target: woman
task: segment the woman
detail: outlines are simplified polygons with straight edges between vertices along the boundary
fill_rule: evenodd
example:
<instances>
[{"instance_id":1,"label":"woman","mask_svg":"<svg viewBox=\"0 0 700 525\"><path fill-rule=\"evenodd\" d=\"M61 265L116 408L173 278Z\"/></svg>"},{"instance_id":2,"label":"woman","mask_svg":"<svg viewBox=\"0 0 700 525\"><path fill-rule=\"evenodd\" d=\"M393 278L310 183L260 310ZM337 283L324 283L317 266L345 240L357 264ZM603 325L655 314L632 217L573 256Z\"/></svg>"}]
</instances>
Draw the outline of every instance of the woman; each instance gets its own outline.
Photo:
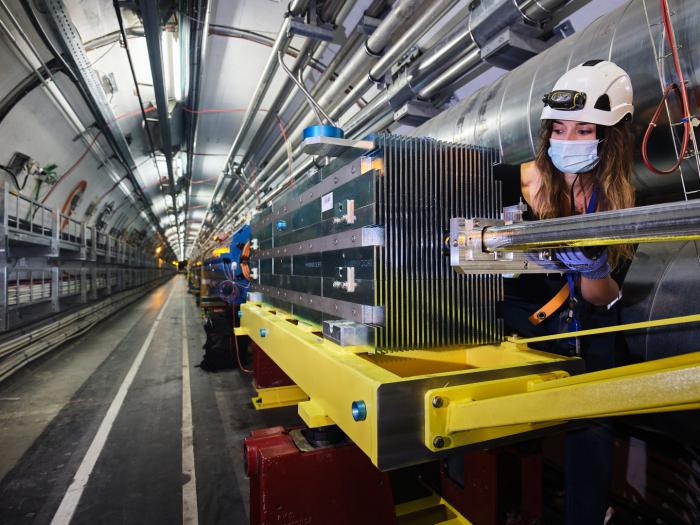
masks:
<instances>
[{"instance_id":1,"label":"woman","mask_svg":"<svg viewBox=\"0 0 700 525\"><path fill-rule=\"evenodd\" d=\"M631 81L625 71L609 61L592 60L575 67L563 75L543 100L541 143L534 161L521 167L521 193L536 218L544 219L634 206L634 189L631 183L632 145L628 127L633 113ZM632 246L624 245L600 249L570 248L555 250L553 255L569 269L566 275L526 275L506 281L503 316L508 330L526 337L613 325L618 323L617 301L620 297L626 265L633 253ZM606 425L596 424L567 434L567 454L566 461L567 523L603 524L608 505L607 494L612 472L612 432ZM589 372L614 366L615 338L612 334L577 339L573 338L533 346L548 351L568 355L581 355Z\"/></svg>"}]
</instances>

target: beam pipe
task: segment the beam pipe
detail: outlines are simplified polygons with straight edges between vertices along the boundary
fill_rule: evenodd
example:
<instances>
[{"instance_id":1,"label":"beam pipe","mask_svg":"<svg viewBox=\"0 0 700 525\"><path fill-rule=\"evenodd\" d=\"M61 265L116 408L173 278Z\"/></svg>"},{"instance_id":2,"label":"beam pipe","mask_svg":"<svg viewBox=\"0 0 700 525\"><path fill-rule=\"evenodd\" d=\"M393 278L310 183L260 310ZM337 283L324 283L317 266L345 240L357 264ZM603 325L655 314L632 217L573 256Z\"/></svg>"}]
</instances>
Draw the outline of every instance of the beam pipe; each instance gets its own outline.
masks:
<instances>
[{"instance_id":1,"label":"beam pipe","mask_svg":"<svg viewBox=\"0 0 700 525\"><path fill-rule=\"evenodd\" d=\"M522 251L570 246L579 247L654 242L682 241L700 239L700 200L694 200L660 204L603 212L535 221L528 221L511 225L488 227L482 233L483 250L487 252Z\"/></svg>"}]
</instances>

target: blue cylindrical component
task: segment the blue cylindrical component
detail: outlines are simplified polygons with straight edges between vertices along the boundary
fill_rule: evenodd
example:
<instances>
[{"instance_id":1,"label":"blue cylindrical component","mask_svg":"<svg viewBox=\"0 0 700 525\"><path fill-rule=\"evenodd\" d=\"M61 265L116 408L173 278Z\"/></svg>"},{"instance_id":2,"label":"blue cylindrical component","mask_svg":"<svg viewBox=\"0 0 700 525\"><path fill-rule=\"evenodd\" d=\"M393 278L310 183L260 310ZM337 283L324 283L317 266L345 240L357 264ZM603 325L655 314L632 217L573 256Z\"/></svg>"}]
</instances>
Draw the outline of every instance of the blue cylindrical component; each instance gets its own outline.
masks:
<instances>
[{"instance_id":1,"label":"blue cylindrical component","mask_svg":"<svg viewBox=\"0 0 700 525\"><path fill-rule=\"evenodd\" d=\"M237 316L240 318L242 318L244 313L243 311L239 309L237 313Z\"/></svg>"},{"instance_id":2,"label":"blue cylindrical component","mask_svg":"<svg viewBox=\"0 0 700 525\"><path fill-rule=\"evenodd\" d=\"M277 230L281 230L279 231L286 229L287 225L286 220L281 219L277 221L276 226Z\"/></svg>"},{"instance_id":3,"label":"blue cylindrical component","mask_svg":"<svg viewBox=\"0 0 700 525\"><path fill-rule=\"evenodd\" d=\"M260 328L259 333L260 337L266 337L267 333L266 329L264 328Z\"/></svg>"},{"instance_id":4,"label":"blue cylindrical component","mask_svg":"<svg viewBox=\"0 0 700 525\"><path fill-rule=\"evenodd\" d=\"M367 413L366 403L362 400L352 401L352 416L355 421L362 421L366 419Z\"/></svg>"},{"instance_id":5,"label":"blue cylindrical component","mask_svg":"<svg viewBox=\"0 0 700 525\"><path fill-rule=\"evenodd\" d=\"M337 138L341 139L344 138L344 131L340 128L335 126L327 125L313 125L315 126L310 126L304 129L303 134L304 139L315 137L328 137Z\"/></svg>"}]
</instances>

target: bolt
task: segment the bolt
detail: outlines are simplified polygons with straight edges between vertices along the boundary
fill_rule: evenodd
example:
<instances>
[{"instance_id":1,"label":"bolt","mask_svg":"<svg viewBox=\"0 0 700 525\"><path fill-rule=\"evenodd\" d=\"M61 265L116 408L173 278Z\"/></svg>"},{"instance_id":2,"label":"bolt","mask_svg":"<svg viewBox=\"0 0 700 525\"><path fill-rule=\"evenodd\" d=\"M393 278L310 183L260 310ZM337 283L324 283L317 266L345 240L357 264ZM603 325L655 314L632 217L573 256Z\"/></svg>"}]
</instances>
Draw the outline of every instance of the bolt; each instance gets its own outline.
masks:
<instances>
[{"instance_id":1,"label":"bolt","mask_svg":"<svg viewBox=\"0 0 700 525\"><path fill-rule=\"evenodd\" d=\"M444 447L445 443L445 442L444 438L440 436L436 436L433 441L433 445L434 447L439 449Z\"/></svg>"},{"instance_id":2,"label":"bolt","mask_svg":"<svg viewBox=\"0 0 700 525\"><path fill-rule=\"evenodd\" d=\"M351 406L352 414L353 418L356 422L365 420L367 415L366 403L362 400L356 400L358 401L353 401Z\"/></svg>"},{"instance_id":3,"label":"bolt","mask_svg":"<svg viewBox=\"0 0 700 525\"><path fill-rule=\"evenodd\" d=\"M260 328L259 333L260 337L265 338L267 334L267 332L265 328Z\"/></svg>"},{"instance_id":4,"label":"bolt","mask_svg":"<svg viewBox=\"0 0 700 525\"><path fill-rule=\"evenodd\" d=\"M443 400L444 399L439 396L436 396L432 398L432 406L436 408L441 408L443 405L444 404Z\"/></svg>"}]
</instances>

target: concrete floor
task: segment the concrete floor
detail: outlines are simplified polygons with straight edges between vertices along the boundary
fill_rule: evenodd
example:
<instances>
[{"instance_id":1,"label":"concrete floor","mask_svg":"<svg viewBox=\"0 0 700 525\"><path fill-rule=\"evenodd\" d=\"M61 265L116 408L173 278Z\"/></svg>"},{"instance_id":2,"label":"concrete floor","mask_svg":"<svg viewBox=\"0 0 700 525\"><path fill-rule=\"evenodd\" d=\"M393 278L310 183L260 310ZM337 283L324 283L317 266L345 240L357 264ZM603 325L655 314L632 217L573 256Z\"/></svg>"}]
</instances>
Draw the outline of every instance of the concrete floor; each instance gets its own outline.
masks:
<instances>
[{"instance_id":1,"label":"concrete floor","mask_svg":"<svg viewBox=\"0 0 700 525\"><path fill-rule=\"evenodd\" d=\"M208 374L195 366L202 359L205 336L199 312L180 275L78 339L25 368L0 387L0 524L29 523L131 523L196 523L183 510L188 491L182 491L191 476L183 474L183 382L183 349L188 346L192 412L197 514L193 518L204 524L239 524L248 523L248 481L243 471L242 444L251 429L298 422L294 408L256 413L249 400L254 393L250 377L235 369ZM132 369L136 372L95 460L69 520L56 515L58 507L75 496L73 478L79 479L94 451L114 399L124 393L122 385ZM183 344L183 315L186 320L187 345ZM143 359L138 368L132 367L144 350ZM158 319L158 314L172 292L172 296ZM145 345L155 322L156 328Z\"/></svg>"}]
</instances>

